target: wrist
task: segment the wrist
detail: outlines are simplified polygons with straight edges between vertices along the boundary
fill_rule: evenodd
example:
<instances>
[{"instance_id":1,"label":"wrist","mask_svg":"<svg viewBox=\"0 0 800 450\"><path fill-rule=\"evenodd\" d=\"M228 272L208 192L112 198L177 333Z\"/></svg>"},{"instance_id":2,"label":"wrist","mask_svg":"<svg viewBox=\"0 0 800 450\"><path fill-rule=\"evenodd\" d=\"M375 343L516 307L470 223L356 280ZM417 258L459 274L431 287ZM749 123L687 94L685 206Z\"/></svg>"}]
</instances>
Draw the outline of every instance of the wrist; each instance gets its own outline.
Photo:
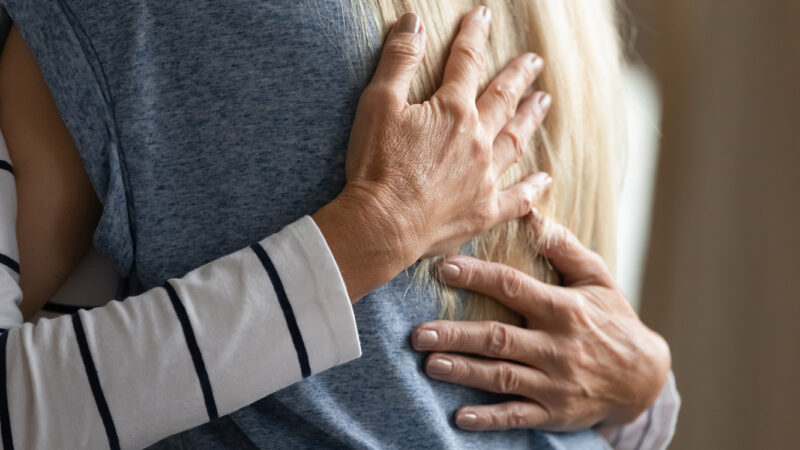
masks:
<instances>
[{"instance_id":1,"label":"wrist","mask_svg":"<svg viewBox=\"0 0 800 450\"><path fill-rule=\"evenodd\" d=\"M641 382L629 384L631 389L627 397L630 401L622 405L608 417L604 423L618 426L633 422L651 407L658 399L666 383L671 367L671 354L668 344L660 335L641 324L643 331L643 338L640 342L647 343L640 346L639 354L636 358L638 371L636 378Z\"/></svg>"},{"instance_id":2,"label":"wrist","mask_svg":"<svg viewBox=\"0 0 800 450\"><path fill-rule=\"evenodd\" d=\"M344 280L353 303L372 290L386 283L403 270L415 262L421 254L412 222L407 220L407 216L398 211L396 205L385 198L364 188L348 185L338 197L323 207L312 216L323 235L335 259Z\"/></svg>"}]
</instances>

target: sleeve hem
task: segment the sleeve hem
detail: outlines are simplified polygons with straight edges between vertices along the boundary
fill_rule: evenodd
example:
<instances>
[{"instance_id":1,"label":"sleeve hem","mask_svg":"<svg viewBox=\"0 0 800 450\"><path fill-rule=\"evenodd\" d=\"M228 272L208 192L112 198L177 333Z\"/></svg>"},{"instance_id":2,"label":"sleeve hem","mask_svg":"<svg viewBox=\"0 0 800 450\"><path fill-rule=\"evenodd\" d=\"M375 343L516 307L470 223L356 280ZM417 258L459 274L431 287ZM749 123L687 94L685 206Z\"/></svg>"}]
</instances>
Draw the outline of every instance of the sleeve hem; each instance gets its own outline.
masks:
<instances>
[{"instance_id":1,"label":"sleeve hem","mask_svg":"<svg viewBox=\"0 0 800 450\"><path fill-rule=\"evenodd\" d=\"M312 373L316 373L357 358L361 355L360 343L353 308L343 279L333 256L320 230L309 216L305 216L286 228L290 238L285 241L287 246L275 262L279 272L285 272L282 278L289 276L295 280L284 280L290 292L289 296L306 346L309 352ZM297 270L294 274L282 271L280 266L285 264L286 269L294 266ZM285 259L296 258L294 263Z\"/></svg>"},{"instance_id":2,"label":"sleeve hem","mask_svg":"<svg viewBox=\"0 0 800 450\"><path fill-rule=\"evenodd\" d=\"M681 400L676 387L674 374L670 371L667 381L655 403L632 423L616 427L604 427L599 431L605 436L611 447L616 450L666 449L675 433Z\"/></svg>"}]
</instances>

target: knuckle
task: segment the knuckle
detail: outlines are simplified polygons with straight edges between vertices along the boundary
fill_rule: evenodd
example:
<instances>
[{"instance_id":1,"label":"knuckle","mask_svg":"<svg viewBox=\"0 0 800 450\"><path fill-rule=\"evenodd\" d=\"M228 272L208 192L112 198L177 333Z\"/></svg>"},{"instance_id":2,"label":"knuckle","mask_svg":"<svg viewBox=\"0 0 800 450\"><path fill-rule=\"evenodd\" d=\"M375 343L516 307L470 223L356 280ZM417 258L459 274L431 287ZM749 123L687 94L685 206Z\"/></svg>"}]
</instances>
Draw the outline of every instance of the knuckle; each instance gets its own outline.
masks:
<instances>
[{"instance_id":1,"label":"knuckle","mask_svg":"<svg viewBox=\"0 0 800 450\"><path fill-rule=\"evenodd\" d=\"M451 104L450 108L454 123L458 127L459 131L472 132L475 128L477 120L477 112L471 101L463 98L462 95L451 100Z\"/></svg>"},{"instance_id":2,"label":"knuckle","mask_svg":"<svg viewBox=\"0 0 800 450\"><path fill-rule=\"evenodd\" d=\"M459 358L453 358L453 369L451 375L451 379L456 380L466 380L470 378L472 374L473 370L472 365L465 361Z\"/></svg>"},{"instance_id":3,"label":"knuckle","mask_svg":"<svg viewBox=\"0 0 800 450\"><path fill-rule=\"evenodd\" d=\"M521 135L518 129L509 127L505 127L501 132L501 133L510 144L514 152L515 157L515 161L519 159L525 152L527 146L527 142Z\"/></svg>"},{"instance_id":4,"label":"knuckle","mask_svg":"<svg viewBox=\"0 0 800 450\"><path fill-rule=\"evenodd\" d=\"M449 348L454 349L458 349L463 347L467 339L467 336L464 330L458 327L454 327L449 329L442 332L443 338L443 343Z\"/></svg>"},{"instance_id":5,"label":"knuckle","mask_svg":"<svg viewBox=\"0 0 800 450\"><path fill-rule=\"evenodd\" d=\"M492 146L480 139L474 139L470 145L470 154L472 162L476 169L477 169L484 173L487 173L492 165L493 161L493 153ZM481 192L491 192L495 186L495 180L491 177L486 177L481 186Z\"/></svg>"},{"instance_id":6,"label":"knuckle","mask_svg":"<svg viewBox=\"0 0 800 450\"><path fill-rule=\"evenodd\" d=\"M509 428L524 428L528 422L528 418L526 413L520 406L514 406L509 409L507 419L507 424Z\"/></svg>"},{"instance_id":7,"label":"knuckle","mask_svg":"<svg viewBox=\"0 0 800 450\"><path fill-rule=\"evenodd\" d=\"M475 136L479 119L476 107L471 99L465 97L462 93L453 91L448 91L443 94L441 101L444 104L446 112L449 116L451 121L454 133L458 136L466 137L469 136Z\"/></svg>"},{"instance_id":8,"label":"knuckle","mask_svg":"<svg viewBox=\"0 0 800 450\"><path fill-rule=\"evenodd\" d=\"M461 261L463 262L459 266L461 270L459 275L459 279L464 286L467 287L472 286L475 282L475 271L471 263Z\"/></svg>"},{"instance_id":9,"label":"knuckle","mask_svg":"<svg viewBox=\"0 0 800 450\"><path fill-rule=\"evenodd\" d=\"M497 393L504 394L512 394L518 392L520 384L519 377L515 369L508 364L504 363L499 365L495 375L494 385Z\"/></svg>"},{"instance_id":10,"label":"knuckle","mask_svg":"<svg viewBox=\"0 0 800 450\"><path fill-rule=\"evenodd\" d=\"M490 228L494 221L494 214L487 208L479 208L475 213L473 217L474 231L477 231L479 233L484 231Z\"/></svg>"},{"instance_id":11,"label":"knuckle","mask_svg":"<svg viewBox=\"0 0 800 450\"><path fill-rule=\"evenodd\" d=\"M556 291L549 289L544 289L537 293L537 303L541 306L542 310L546 310L551 316L558 316L559 312L563 309L565 302L559 296Z\"/></svg>"},{"instance_id":12,"label":"knuckle","mask_svg":"<svg viewBox=\"0 0 800 450\"><path fill-rule=\"evenodd\" d=\"M392 58L399 59L402 64L404 59L411 63L415 63L420 55L420 49L413 43L406 41L394 39L386 43L383 50L388 54L392 55Z\"/></svg>"},{"instance_id":13,"label":"knuckle","mask_svg":"<svg viewBox=\"0 0 800 450\"><path fill-rule=\"evenodd\" d=\"M496 86L494 90L494 97L502 109L505 117L505 122L508 122L513 117L516 110L517 102L517 94L513 87L505 83L501 83Z\"/></svg>"},{"instance_id":14,"label":"knuckle","mask_svg":"<svg viewBox=\"0 0 800 450\"><path fill-rule=\"evenodd\" d=\"M509 267L504 267L499 273L499 286L501 290L501 294L506 298L511 299L515 299L521 296L524 291L524 281L519 272Z\"/></svg>"},{"instance_id":15,"label":"knuckle","mask_svg":"<svg viewBox=\"0 0 800 450\"><path fill-rule=\"evenodd\" d=\"M567 324L575 328L583 328L588 326L592 323L587 310L587 306L585 301L582 296L577 295L572 301L566 303L562 308L566 317Z\"/></svg>"},{"instance_id":16,"label":"knuckle","mask_svg":"<svg viewBox=\"0 0 800 450\"><path fill-rule=\"evenodd\" d=\"M452 52L467 64L472 66L477 69L483 71L485 64L485 59L482 51L472 44L462 42L454 45L452 49Z\"/></svg>"},{"instance_id":17,"label":"knuckle","mask_svg":"<svg viewBox=\"0 0 800 450\"><path fill-rule=\"evenodd\" d=\"M488 336L487 349L489 353L495 357L502 358L508 357L512 355L514 351L514 344L507 325L499 322L491 322Z\"/></svg>"}]
</instances>

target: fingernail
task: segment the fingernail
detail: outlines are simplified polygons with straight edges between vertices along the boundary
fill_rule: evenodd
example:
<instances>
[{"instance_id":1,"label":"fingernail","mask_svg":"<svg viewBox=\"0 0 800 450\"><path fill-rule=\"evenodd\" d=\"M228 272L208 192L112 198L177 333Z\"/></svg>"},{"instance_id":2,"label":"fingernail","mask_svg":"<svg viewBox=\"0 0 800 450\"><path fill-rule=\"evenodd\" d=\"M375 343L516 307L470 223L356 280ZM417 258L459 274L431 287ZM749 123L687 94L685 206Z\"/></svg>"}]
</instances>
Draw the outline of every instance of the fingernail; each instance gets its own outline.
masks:
<instances>
[{"instance_id":1,"label":"fingernail","mask_svg":"<svg viewBox=\"0 0 800 450\"><path fill-rule=\"evenodd\" d=\"M454 280L458 278L460 274L461 270L458 266L448 263L440 264L438 268L440 277L443 281L450 280Z\"/></svg>"},{"instance_id":2,"label":"fingernail","mask_svg":"<svg viewBox=\"0 0 800 450\"><path fill-rule=\"evenodd\" d=\"M457 416L456 420L456 424L461 427L467 427L474 426L477 422L477 415L473 413L460 414L462 415Z\"/></svg>"},{"instance_id":3,"label":"fingernail","mask_svg":"<svg viewBox=\"0 0 800 450\"><path fill-rule=\"evenodd\" d=\"M419 19L417 15L413 13L407 13L398 20L397 26L397 31L403 33L416 33L419 28Z\"/></svg>"},{"instance_id":4,"label":"fingernail","mask_svg":"<svg viewBox=\"0 0 800 450\"><path fill-rule=\"evenodd\" d=\"M432 347L436 345L438 341L438 333L434 330L429 330L425 329L417 332L416 343L416 347L421 348L428 348Z\"/></svg>"},{"instance_id":5,"label":"fingernail","mask_svg":"<svg viewBox=\"0 0 800 450\"><path fill-rule=\"evenodd\" d=\"M542 113L546 113L549 109L552 103L552 98L549 94L545 93L539 98L539 103Z\"/></svg>"},{"instance_id":6,"label":"fingernail","mask_svg":"<svg viewBox=\"0 0 800 450\"><path fill-rule=\"evenodd\" d=\"M543 69L544 63L543 59L537 55L533 54L531 54L531 58L530 63L534 73L538 75L541 71Z\"/></svg>"},{"instance_id":7,"label":"fingernail","mask_svg":"<svg viewBox=\"0 0 800 450\"><path fill-rule=\"evenodd\" d=\"M481 16L486 20L487 20L491 17L491 13L490 9L484 6L482 6L481 9Z\"/></svg>"},{"instance_id":8,"label":"fingernail","mask_svg":"<svg viewBox=\"0 0 800 450\"><path fill-rule=\"evenodd\" d=\"M533 176L532 181L534 186L538 189L543 190L549 187L553 180L548 173L544 172L538 172Z\"/></svg>"},{"instance_id":9,"label":"fingernail","mask_svg":"<svg viewBox=\"0 0 800 450\"><path fill-rule=\"evenodd\" d=\"M451 373L453 368L453 364L451 361L444 358L437 358L439 357L430 359L427 365L428 372L436 374L442 374L442 375Z\"/></svg>"}]
</instances>

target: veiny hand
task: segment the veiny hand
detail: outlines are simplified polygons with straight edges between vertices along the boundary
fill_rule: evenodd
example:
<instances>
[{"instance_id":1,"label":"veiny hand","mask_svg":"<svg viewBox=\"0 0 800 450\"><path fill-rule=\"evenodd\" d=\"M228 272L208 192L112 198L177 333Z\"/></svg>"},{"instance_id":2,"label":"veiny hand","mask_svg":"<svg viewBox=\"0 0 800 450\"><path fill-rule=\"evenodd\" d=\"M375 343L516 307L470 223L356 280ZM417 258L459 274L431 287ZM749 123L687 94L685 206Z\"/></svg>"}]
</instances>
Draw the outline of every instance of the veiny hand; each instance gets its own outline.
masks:
<instances>
[{"instance_id":1,"label":"veiny hand","mask_svg":"<svg viewBox=\"0 0 800 450\"><path fill-rule=\"evenodd\" d=\"M442 87L424 104L410 105L407 100L412 79L423 57L425 45L425 31L417 16L409 13L400 18L387 38L376 73L360 99L351 135L346 164L346 185L340 196L314 216L330 246L354 299L383 283L421 257L444 253L499 223L525 216L551 179L544 173L535 174L506 190L499 190L498 179L522 154L550 106L551 97L541 91L519 101L543 67L543 60L532 53L524 54L511 62L476 101L483 65L483 50L489 33L490 11L480 6L464 17L445 68ZM361 280L364 260L385 269L381 284ZM353 230L357 227L361 234L357 237L373 247L353 252Z\"/></svg>"},{"instance_id":2,"label":"veiny hand","mask_svg":"<svg viewBox=\"0 0 800 450\"><path fill-rule=\"evenodd\" d=\"M536 194L545 186L546 174L534 175L506 191L498 190L498 179L521 155L546 112L549 100L546 94L538 93L529 97L517 108L521 95L534 80L542 67L542 59L533 54L525 54L514 60L476 101L479 80L483 67L483 51L488 35L490 16L489 9L480 7L468 14L463 20L446 65L442 86L428 102L411 106L407 101L410 84L424 53L425 33L416 15L408 14L400 19L384 45L382 58L373 79L362 95L355 120L348 152L346 189L374 197L393 217L407 221L406 245L410 245L415 256L439 254L466 241L496 224L527 215Z\"/></svg>"},{"instance_id":3,"label":"veiny hand","mask_svg":"<svg viewBox=\"0 0 800 450\"><path fill-rule=\"evenodd\" d=\"M495 322L469 322L435 321L419 325L411 337L415 349L434 352L426 360L426 373L434 378L499 393L520 395L519 400L493 405L464 406L456 412L456 423L462 428L470 430L533 428L552 430L575 430L602 423L612 425L632 422L656 400L667 378L671 363L669 349L664 340L642 323L616 284L599 255L585 248L572 233L562 226L545 220L536 210L527 219L537 233L544 233L546 243L540 251L563 276L564 287L546 284L510 267L463 256L449 257L439 266L440 278L450 286L468 289L491 296L519 313L526 319L528 329ZM468 354L491 358L475 358Z\"/></svg>"}]
</instances>

